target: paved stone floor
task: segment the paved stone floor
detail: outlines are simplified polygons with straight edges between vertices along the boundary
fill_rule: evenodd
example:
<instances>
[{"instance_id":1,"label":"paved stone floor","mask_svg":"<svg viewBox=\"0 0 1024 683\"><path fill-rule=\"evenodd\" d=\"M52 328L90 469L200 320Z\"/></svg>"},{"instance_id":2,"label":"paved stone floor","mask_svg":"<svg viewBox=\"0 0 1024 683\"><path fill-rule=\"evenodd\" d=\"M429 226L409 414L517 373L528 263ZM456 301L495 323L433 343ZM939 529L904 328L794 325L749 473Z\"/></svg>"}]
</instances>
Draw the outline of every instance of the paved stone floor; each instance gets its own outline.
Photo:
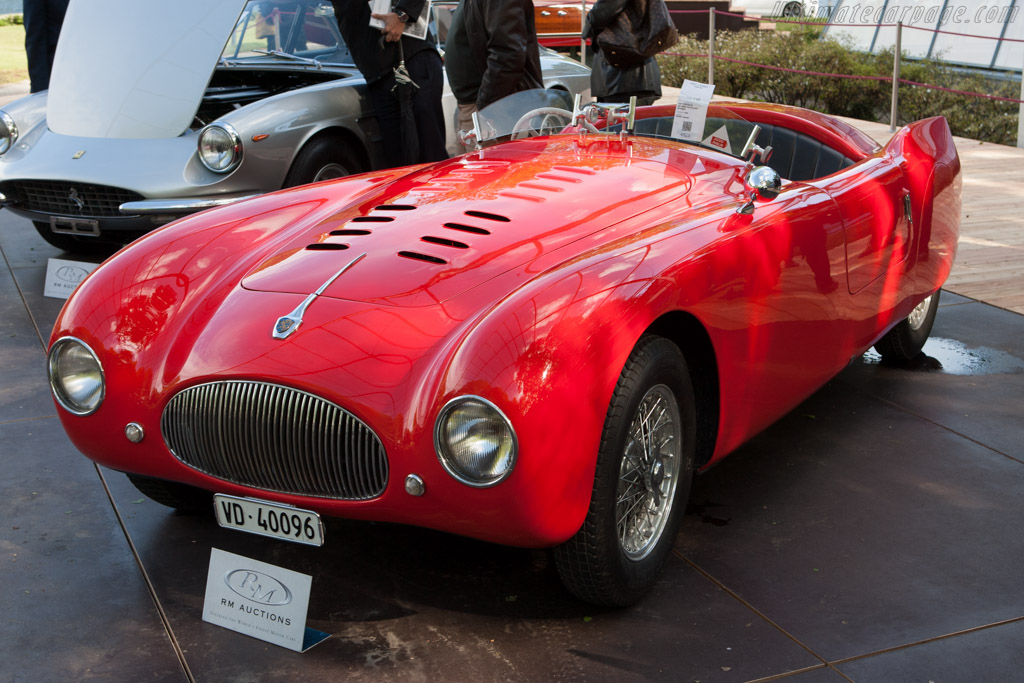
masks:
<instances>
[{"instance_id":1,"label":"paved stone floor","mask_svg":"<svg viewBox=\"0 0 1024 683\"><path fill-rule=\"evenodd\" d=\"M39 239L28 222L0 210L0 621L0 681L227 681L240 683L351 678L370 681L547 681L551 680L716 682L782 680L797 683L981 682L1022 680L1024 628L1024 316L946 293L925 358L914 368L885 367L869 354L851 365L818 393L697 481L676 549L655 591L630 610L598 609L576 601L563 592L547 552L504 548L423 530L387 525L330 521L324 548L305 548L220 529L210 516L180 515L140 496L121 474L95 467L69 444L57 420L44 375L44 347L62 301L41 296L47 258L62 255ZM218 548L313 575L309 624L333 636L302 655L201 622L210 548Z\"/></svg>"}]
</instances>

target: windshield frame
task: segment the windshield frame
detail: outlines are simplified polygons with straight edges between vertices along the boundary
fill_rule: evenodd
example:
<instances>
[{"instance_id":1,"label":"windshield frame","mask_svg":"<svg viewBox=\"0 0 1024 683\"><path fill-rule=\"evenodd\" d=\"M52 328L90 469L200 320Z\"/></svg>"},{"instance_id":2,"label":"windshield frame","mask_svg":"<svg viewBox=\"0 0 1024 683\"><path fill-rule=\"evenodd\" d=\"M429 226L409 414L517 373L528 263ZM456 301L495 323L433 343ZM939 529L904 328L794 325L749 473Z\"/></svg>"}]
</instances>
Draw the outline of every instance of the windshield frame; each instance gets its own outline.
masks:
<instances>
[{"instance_id":1,"label":"windshield frame","mask_svg":"<svg viewBox=\"0 0 1024 683\"><path fill-rule=\"evenodd\" d=\"M355 64L334 18L333 5L325 0L248 0L227 39L218 62L222 66L231 67L257 64L280 63L285 59L289 65L319 69L326 67L354 68ZM310 32L329 38L330 42L314 43ZM269 26L258 26L259 21L265 21ZM267 20L266 16L274 17L273 23ZM295 21L296 16L304 17L302 21Z\"/></svg>"},{"instance_id":2,"label":"windshield frame","mask_svg":"<svg viewBox=\"0 0 1024 683\"><path fill-rule=\"evenodd\" d=\"M624 103L593 102L583 105L578 94L570 107L567 92L540 89L517 92L492 104L473 114L474 128L463 135L468 147L475 144L477 148L524 137L544 135L616 135L621 138L634 137L670 140L725 154L736 159L747 160L761 128L728 107L712 103L697 124L703 126L702 136L689 138L672 135L683 121L665 105L637 107L635 97ZM554 114L560 109L562 126L556 125Z\"/></svg>"}]
</instances>

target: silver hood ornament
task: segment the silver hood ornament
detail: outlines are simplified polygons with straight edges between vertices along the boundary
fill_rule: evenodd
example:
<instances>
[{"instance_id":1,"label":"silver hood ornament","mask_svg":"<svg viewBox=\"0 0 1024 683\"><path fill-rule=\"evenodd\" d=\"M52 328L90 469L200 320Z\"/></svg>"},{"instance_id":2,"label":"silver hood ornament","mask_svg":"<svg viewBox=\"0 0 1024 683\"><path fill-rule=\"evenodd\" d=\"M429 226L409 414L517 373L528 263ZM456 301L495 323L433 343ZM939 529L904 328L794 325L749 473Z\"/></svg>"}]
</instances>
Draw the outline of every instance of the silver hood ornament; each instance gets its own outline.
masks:
<instances>
[{"instance_id":1,"label":"silver hood ornament","mask_svg":"<svg viewBox=\"0 0 1024 683\"><path fill-rule=\"evenodd\" d=\"M320 286L317 290L306 297L301 304L288 314L277 319L271 335L276 339L285 339L297 330L302 322L302 318L306 310L318 296L324 292L326 288L345 272L367 255L363 253L344 266Z\"/></svg>"}]
</instances>

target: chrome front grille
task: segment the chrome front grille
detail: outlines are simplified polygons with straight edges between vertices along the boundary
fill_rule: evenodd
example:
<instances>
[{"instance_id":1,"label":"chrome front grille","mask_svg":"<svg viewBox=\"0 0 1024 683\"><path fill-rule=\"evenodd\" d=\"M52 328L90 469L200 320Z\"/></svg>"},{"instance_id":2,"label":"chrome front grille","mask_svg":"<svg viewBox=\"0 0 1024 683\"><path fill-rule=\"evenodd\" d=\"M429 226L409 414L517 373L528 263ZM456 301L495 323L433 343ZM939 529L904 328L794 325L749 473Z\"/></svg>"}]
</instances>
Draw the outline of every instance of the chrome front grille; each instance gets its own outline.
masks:
<instances>
[{"instance_id":1,"label":"chrome front grille","mask_svg":"<svg viewBox=\"0 0 1024 683\"><path fill-rule=\"evenodd\" d=\"M198 385L181 391L170 400L163 413L161 427L165 442L178 460L208 475L231 482L260 489L293 494L343 500L364 500L379 496L387 486L388 462L382 443L368 426L335 404L308 393L271 383L244 381L220 381Z\"/></svg>"},{"instance_id":2,"label":"chrome front grille","mask_svg":"<svg viewBox=\"0 0 1024 683\"><path fill-rule=\"evenodd\" d=\"M20 208L50 214L95 217L119 217L123 215L118 209L124 202L142 200L143 196L135 192L119 188L93 184L62 181L16 180L3 183L0 190Z\"/></svg>"}]
</instances>

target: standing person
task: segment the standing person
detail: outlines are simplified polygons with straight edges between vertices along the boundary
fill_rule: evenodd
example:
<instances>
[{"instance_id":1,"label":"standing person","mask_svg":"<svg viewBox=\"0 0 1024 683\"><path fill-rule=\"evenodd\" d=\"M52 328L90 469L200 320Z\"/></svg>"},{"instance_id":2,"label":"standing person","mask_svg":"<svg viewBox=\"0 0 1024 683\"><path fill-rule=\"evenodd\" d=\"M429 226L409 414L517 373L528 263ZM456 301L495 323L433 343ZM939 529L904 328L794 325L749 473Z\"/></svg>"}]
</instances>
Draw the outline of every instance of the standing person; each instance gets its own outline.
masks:
<instances>
[{"instance_id":1,"label":"standing person","mask_svg":"<svg viewBox=\"0 0 1024 683\"><path fill-rule=\"evenodd\" d=\"M460 0L447 36L445 66L449 83L458 103L460 130L470 130L472 113L506 96L519 91L543 87L532 0Z\"/></svg>"},{"instance_id":2,"label":"standing person","mask_svg":"<svg viewBox=\"0 0 1024 683\"><path fill-rule=\"evenodd\" d=\"M386 160L390 167L442 160L448 157L445 147L446 129L442 106L443 74L441 59L431 40L402 35L407 23L416 21L421 12L428 11L426 0L399 0L388 14L372 15L367 0L332 0L339 28L357 66L365 77L369 94L382 133ZM383 28L379 29L369 26L371 16L384 22Z\"/></svg>"},{"instance_id":3,"label":"standing person","mask_svg":"<svg viewBox=\"0 0 1024 683\"><path fill-rule=\"evenodd\" d=\"M637 96L637 105L649 105L661 97L660 69L655 57L648 58L639 65L628 68L618 68L608 63L599 47L596 37L602 30L612 24L627 5L628 0L597 0L588 14L583 32L583 38L592 38L593 56L591 79L591 95L601 102L628 102L631 96Z\"/></svg>"},{"instance_id":4,"label":"standing person","mask_svg":"<svg viewBox=\"0 0 1024 683\"><path fill-rule=\"evenodd\" d=\"M69 0L23 0L23 19L25 31L25 44L30 82L30 92L34 93L48 89L57 44Z\"/></svg>"}]
</instances>

